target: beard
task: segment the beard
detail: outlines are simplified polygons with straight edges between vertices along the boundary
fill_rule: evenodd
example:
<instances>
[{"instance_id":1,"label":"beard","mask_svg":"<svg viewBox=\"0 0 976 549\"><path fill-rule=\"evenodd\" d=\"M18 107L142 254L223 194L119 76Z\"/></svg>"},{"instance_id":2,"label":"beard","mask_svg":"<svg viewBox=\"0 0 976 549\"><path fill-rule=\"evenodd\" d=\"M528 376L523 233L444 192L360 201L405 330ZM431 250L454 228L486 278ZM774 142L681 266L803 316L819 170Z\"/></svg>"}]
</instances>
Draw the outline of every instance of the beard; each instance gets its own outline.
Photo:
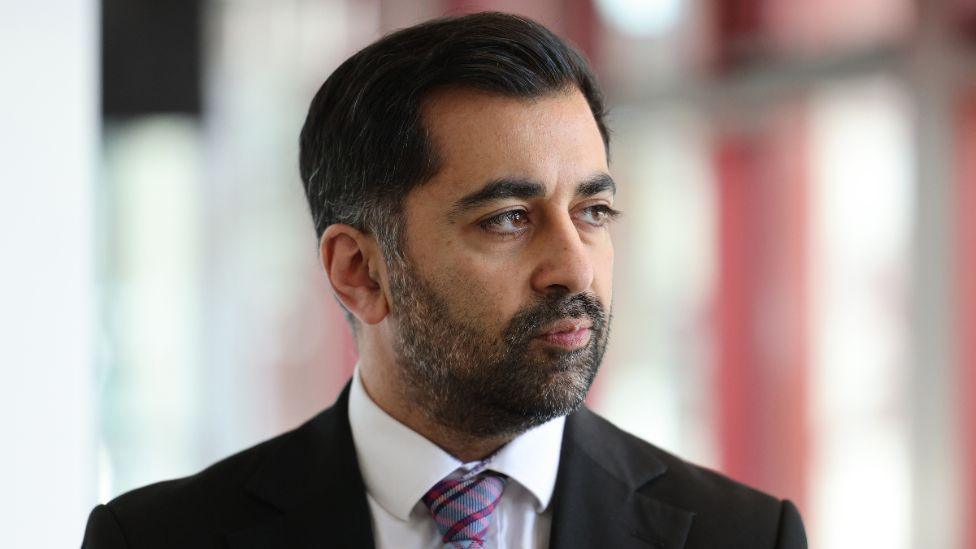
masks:
<instances>
[{"instance_id":1,"label":"beard","mask_svg":"<svg viewBox=\"0 0 976 549\"><path fill-rule=\"evenodd\" d=\"M407 262L394 260L390 268L391 313L397 324L394 348L399 386L403 388L406 401L419 408L428 419L459 434L477 438L515 435L580 408L599 368L609 336L609 318L598 298L591 293L557 294L541 297L514 315L500 334L474 320L465 320L453 311L443 293L439 292ZM591 323L589 340L585 346L572 350L543 345L535 339L550 323L567 318L588 318Z\"/></svg>"}]
</instances>

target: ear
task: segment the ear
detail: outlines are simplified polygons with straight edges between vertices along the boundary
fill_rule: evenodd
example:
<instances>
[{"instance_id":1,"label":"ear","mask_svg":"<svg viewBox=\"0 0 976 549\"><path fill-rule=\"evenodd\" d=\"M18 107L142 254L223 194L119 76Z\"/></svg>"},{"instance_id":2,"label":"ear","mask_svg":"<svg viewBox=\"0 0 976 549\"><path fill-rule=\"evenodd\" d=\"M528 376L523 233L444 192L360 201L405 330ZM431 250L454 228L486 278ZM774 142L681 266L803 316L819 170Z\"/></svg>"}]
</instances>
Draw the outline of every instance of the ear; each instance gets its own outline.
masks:
<instances>
[{"instance_id":1,"label":"ear","mask_svg":"<svg viewBox=\"0 0 976 549\"><path fill-rule=\"evenodd\" d=\"M385 272L385 263L374 238L348 225L340 224L333 224L326 229L320 240L320 256L326 274L337 297L344 306L361 321L367 324L378 324L389 314L389 306L383 286L380 281L380 271Z\"/></svg>"}]
</instances>

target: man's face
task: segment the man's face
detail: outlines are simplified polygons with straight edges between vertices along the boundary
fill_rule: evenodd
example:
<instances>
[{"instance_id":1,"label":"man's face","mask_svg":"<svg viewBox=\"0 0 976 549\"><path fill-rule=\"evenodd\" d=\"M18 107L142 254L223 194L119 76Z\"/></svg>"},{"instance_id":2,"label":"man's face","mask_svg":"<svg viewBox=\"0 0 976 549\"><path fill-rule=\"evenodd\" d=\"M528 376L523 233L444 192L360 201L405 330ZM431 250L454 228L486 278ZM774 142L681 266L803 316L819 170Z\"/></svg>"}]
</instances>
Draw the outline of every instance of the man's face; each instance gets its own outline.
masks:
<instances>
[{"instance_id":1,"label":"man's face","mask_svg":"<svg viewBox=\"0 0 976 549\"><path fill-rule=\"evenodd\" d=\"M608 230L614 193L601 136L584 96L577 89L527 101L466 90L449 90L434 95L425 106L424 118L440 162L439 174L406 196L404 242L406 262L390 264L391 318L399 384L412 404L420 407L430 418L461 433L479 437L514 434L576 409L581 404L602 360L609 332L613 248Z\"/></svg>"}]
</instances>

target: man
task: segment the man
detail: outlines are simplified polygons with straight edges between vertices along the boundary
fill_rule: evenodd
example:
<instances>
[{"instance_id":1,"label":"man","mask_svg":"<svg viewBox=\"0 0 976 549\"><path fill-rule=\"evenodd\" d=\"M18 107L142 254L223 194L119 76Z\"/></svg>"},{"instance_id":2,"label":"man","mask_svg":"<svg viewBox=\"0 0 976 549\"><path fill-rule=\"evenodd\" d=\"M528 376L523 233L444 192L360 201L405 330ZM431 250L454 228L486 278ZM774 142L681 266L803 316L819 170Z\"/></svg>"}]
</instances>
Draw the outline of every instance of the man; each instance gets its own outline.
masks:
<instances>
[{"instance_id":1,"label":"man","mask_svg":"<svg viewBox=\"0 0 976 549\"><path fill-rule=\"evenodd\" d=\"M609 335L613 249L607 226L617 214L607 160L609 142L600 92L584 59L541 25L512 15L486 13L433 21L391 34L354 55L330 76L312 102L301 138L301 173L320 242L322 265L353 329L360 355L355 374L334 405L297 429L228 458L191 477L160 483L125 494L92 512L83 544L91 548L424 547L805 548L804 530L795 507L683 461L622 432L580 405L599 368Z\"/></svg>"}]
</instances>

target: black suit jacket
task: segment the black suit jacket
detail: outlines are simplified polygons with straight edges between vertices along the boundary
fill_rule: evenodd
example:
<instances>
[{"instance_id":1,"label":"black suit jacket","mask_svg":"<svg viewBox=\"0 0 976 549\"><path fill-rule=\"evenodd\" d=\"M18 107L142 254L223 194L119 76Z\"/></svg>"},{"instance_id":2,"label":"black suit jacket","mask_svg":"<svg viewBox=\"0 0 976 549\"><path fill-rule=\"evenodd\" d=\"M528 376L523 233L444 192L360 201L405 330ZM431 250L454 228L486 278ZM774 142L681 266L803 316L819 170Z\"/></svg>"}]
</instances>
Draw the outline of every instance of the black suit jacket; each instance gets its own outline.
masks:
<instances>
[{"instance_id":1,"label":"black suit jacket","mask_svg":"<svg viewBox=\"0 0 976 549\"><path fill-rule=\"evenodd\" d=\"M296 429L223 460L193 476L158 483L126 493L90 512L82 549L226 548L231 549L282 548L373 548L370 513L348 423L348 384L334 405ZM570 415L566 423L554 495L550 547L562 549L577 548L635 549L806 548L802 521L794 505L773 498L673 456L626 433L585 408Z\"/></svg>"}]
</instances>

